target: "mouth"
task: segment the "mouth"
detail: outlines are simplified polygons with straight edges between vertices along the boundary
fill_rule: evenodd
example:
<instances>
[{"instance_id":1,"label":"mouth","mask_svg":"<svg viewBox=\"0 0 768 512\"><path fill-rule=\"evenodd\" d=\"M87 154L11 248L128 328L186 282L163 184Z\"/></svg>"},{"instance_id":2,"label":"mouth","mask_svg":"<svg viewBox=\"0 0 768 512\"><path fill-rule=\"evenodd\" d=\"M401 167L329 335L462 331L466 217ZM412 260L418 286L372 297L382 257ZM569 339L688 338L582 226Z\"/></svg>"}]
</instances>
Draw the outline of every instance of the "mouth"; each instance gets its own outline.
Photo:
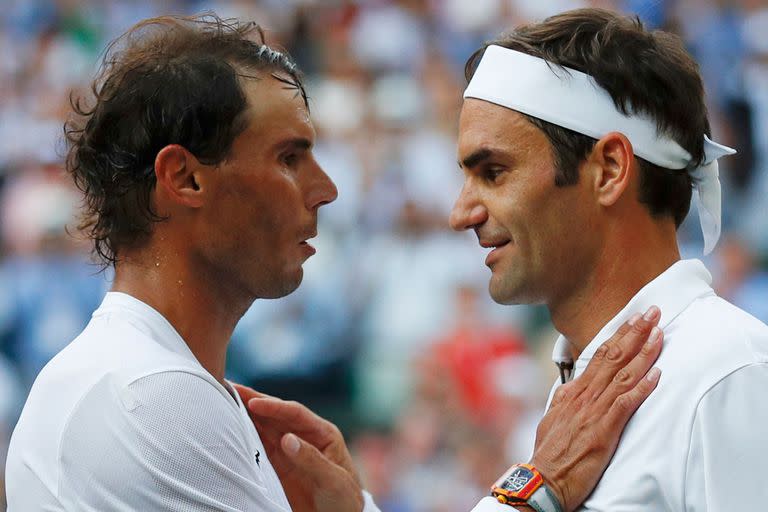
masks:
<instances>
[{"instance_id":1,"label":"mouth","mask_svg":"<svg viewBox=\"0 0 768 512\"><path fill-rule=\"evenodd\" d=\"M485 262L486 266L490 266L499 258L500 258L504 248L511 244L511 239L503 239L501 240L485 241L481 240L480 243L481 247L488 249L492 249L487 256Z\"/></svg>"},{"instance_id":2,"label":"mouth","mask_svg":"<svg viewBox=\"0 0 768 512\"><path fill-rule=\"evenodd\" d=\"M317 236L317 232L313 232L304 240L299 243L299 246L307 252L309 257L316 253L316 249L307 241Z\"/></svg>"}]
</instances>

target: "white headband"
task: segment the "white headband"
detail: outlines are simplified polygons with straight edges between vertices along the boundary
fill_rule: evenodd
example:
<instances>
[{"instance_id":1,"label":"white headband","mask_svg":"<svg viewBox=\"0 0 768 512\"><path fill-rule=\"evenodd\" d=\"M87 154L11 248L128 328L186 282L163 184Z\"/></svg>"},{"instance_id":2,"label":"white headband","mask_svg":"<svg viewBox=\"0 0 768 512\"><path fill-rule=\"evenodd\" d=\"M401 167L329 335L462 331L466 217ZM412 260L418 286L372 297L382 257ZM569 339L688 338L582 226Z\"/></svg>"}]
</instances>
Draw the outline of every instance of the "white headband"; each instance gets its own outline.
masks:
<instances>
[{"instance_id":1,"label":"white headband","mask_svg":"<svg viewBox=\"0 0 768 512\"><path fill-rule=\"evenodd\" d=\"M704 253L709 254L716 244L721 232L721 193L717 159L723 156L734 154L735 150L714 142L704 135L705 160L700 167L691 168L691 155L673 139L658 132L655 121L642 114L625 115L617 109L609 93L597 84L591 76L570 68L564 68L539 58L492 44L486 50L464 94L464 98L476 98L500 105L597 139L615 131L623 133L630 140L635 155L664 168L679 170L686 169L696 179L694 187L699 196L698 209L704 240Z\"/></svg>"}]
</instances>

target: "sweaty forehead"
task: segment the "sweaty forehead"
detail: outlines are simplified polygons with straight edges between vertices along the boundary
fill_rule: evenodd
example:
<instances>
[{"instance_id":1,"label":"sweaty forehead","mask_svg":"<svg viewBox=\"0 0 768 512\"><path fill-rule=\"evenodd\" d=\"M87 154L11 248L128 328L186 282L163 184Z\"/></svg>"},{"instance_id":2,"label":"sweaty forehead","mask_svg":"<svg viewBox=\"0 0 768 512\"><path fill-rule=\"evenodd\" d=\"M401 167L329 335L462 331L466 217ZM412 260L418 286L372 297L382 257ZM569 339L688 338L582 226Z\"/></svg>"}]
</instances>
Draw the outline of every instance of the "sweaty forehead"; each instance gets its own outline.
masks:
<instances>
[{"instance_id":1,"label":"sweaty forehead","mask_svg":"<svg viewBox=\"0 0 768 512\"><path fill-rule=\"evenodd\" d=\"M294 135L309 138L314 138L314 131L308 110L301 95L297 89L268 75L256 80L247 80L244 87L248 103L249 130L268 134L281 131L295 132Z\"/></svg>"}]
</instances>

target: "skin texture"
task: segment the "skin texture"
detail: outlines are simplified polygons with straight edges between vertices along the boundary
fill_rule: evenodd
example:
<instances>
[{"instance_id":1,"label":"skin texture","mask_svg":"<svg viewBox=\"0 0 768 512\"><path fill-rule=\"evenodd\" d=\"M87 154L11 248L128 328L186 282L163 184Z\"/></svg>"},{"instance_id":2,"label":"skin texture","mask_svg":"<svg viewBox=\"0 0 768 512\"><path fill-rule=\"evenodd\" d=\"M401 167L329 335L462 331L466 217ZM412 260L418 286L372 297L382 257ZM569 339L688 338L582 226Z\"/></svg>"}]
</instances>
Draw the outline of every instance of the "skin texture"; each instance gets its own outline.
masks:
<instances>
[{"instance_id":1,"label":"skin texture","mask_svg":"<svg viewBox=\"0 0 768 512\"><path fill-rule=\"evenodd\" d=\"M486 263L492 271L488 289L494 300L503 304L542 303L547 305L556 328L570 340L575 358L610 319L614 317L641 288L679 259L674 221L671 217L654 217L638 199L639 169L628 138L619 133L610 133L598 141L580 166L578 184L564 187L556 186L553 150L546 136L519 113L485 101L470 98L464 102L459 123L458 161L465 177L464 185L451 214L450 223L455 230L474 230L482 247L499 246L489 254Z\"/></svg>"},{"instance_id":2,"label":"skin texture","mask_svg":"<svg viewBox=\"0 0 768 512\"><path fill-rule=\"evenodd\" d=\"M235 388L249 408L249 412L263 442L269 458L279 476L294 511L353 511L357 512L363 509L362 486L341 432L335 425L315 414L304 406L294 401L284 401L258 392L248 387L236 385Z\"/></svg>"},{"instance_id":3,"label":"skin texture","mask_svg":"<svg viewBox=\"0 0 768 512\"><path fill-rule=\"evenodd\" d=\"M317 164L311 151L315 135L302 99L295 90L268 75L257 79L243 79L244 89L249 103L247 128L235 140L227 158L220 165L205 165L183 147L171 144L159 151L155 163L157 182L152 198L157 212L167 219L155 224L148 242L139 247L120 248L113 290L128 293L158 310L178 331L202 365L216 378L223 382L227 345L236 323L256 298L272 298L284 296L296 289L303 278L302 263L314 252L304 241L316 234L318 208L336 199L337 192L334 184Z\"/></svg>"},{"instance_id":4,"label":"skin texture","mask_svg":"<svg viewBox=\"0 0 768 512\"><path fill-rule=\"evenodd\" d=\"M487 260L492 273L488 289L495 300L502 303L544 302L550 309L555 325L574 342L576 354L641 286L666 269L678 257L672 221L653 219L637 200L637 169L628 140L622 134L609 134L599 141L582 166L577 186L556 188L553 154L546 137L521 115L486 102L466 100L460 120L459 159L466 180L450 219L454 229L474 229L482 246L500 246ZM645 343L661 314L654 307L643 320L634 318L599 350L581 378L561 387L538 429L533 462L566 511L574 510L591 492L611 458L627 420L658 383L658 370L648 372L661 350L661 331L654 329L651 344ZM261 396L245 388L238 388L261 435L269 440L266 446L296 510L354 512L361 510L359 481L339 430L301 405ZM635 251L639 256L622 269L625 251Z\"/></svg>"},{"instance_id":5,"label":"skin texture","mask_svg":"<svg viewBox=\"0 0 768 512\"><path fill-rule=\"evenodd\" d=\"M631 416L658 384L658 371L649 371L661 350L663 335L656 325L660 317L659 308L651 308L642 320L638 314L627 323L599 350L581 377L559 388L549 410L539 425L532 463L537 467L565 510L569 512L577 508L594 488L613 454L624 427ZM295 511L359 512L362 508L359 479L341 434L336 427L300 404L269 397L244 386L237 386L237 391L248 406L251 417L263 440L270 459L276 468ZM519 506L518 510L533 510Z\"/></svg>"},{"instance_id":6,"label":"skin texture","mask_svg":"<svg viewBox=\"0 0 768 512\"><path fill-rule=\"evenodd\" d=\"M575 288L581 277L573 272L574 267L588 272L595 255L589 244L580 243L584 232L574 233L576 227L591 224L594 213L589 202L583 200L589 184L584 180L572 187L555 187L555 166L550 144L543 133L519 114L484 101L467 99L460 117L458 153L459 163L465 175L464 185L450 217L450 224L455 230L474 229L481 245L485 247L506 244L495 249L487 261L492 273L488 290L495 301L502 304L541 303L556 295L566 294Z\"/></svg>"},{"instance_id":7,"label":"skin texture","mask_svg":"<svg viewBox=\"0 0 768 512\"><path fill-rule=\"evenodd\" d=\"M219 380L223 380L227 344L238 320L256 298L279 297L292 292L302 280L302 264L312 252L302 242L315 234L318 208L336 198L336 188L315 161L310 149L315 136L302 101L295 92L269 76L243 82L249 102L248 129L238 136L226 161L217 166L204 165L183 147L171 144L159 151L155 164L157 182L152 199L158 213L167 219L157 224L145 245L120 249L113 290L128 293L156 309L175 327L202 365ZM581 401L562 400L563 405L578 403L592 415L572 414L567 407L552 407L557 419L541 423L535 461L563 503L569 506L588 494L607 463L626 420L656 383L641 379L658 353L656 348L634 364L635 370L616 380L618 365L606 364L585 374L579 385L592 384L587 393L580 392ZM298 511L361 511L363 504L360 483L339 430L299 404L261 397L249 402L251 414L293 507ZM514 301L536 296L540 278L547 284L546 266L557 262L542 250L570 232L564 228L555 234L529 228L538 217L554 230L557 216L546 213L550 209L578 202L569 190L556 201L546 198L551 189L543 180L529 190L518 189L519 197L538 214L516 220L500 215L490 234L514 237L519 253L512 251L510 262L500 262L495 295ZM620 335L617 362L635 358L647 330ZM500 269L511 269L519 259L526 269L506 278ZM579 214L587 217L597 206L593 204ZM533 142L528 150L532 158L539 151ZM245 400L255 397L239 389ZM556 270L563 280L569 277L560 269ZM592 418L600 418L599 429ZM621 414L609 414L615 407ZM561 439L572 440L565 447ZM543 301L548 295L537 293Z\"/></svg>"}]
</instances>

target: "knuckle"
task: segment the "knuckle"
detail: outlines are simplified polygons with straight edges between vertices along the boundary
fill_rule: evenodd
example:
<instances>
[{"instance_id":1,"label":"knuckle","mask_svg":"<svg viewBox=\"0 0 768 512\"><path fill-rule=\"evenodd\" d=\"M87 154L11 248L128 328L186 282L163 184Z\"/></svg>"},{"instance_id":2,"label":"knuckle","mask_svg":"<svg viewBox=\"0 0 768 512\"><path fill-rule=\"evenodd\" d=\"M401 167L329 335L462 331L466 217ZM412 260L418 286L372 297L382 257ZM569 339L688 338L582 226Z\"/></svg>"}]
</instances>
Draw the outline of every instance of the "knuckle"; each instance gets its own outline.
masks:
<instances>
[{"instance_id":1,"label":"knuckle","mask_svg":"<svg viewBox=\"0 0 768 512\"><path fill-rule=\"evenodd\" d=\"M622 413L626 414L630 414L634 411L636 406L633 398L631 394L626 393L617 397L615 401L613 406Z\"/></svg>"},{"instance_id":2,"label":"knuckle","mask_svg":"<svg viewBox=\"0 0 768 512\"><path fill-rule=\"evenodd\" d=\"M330 422L325 421L328 426L329 431L332 436L336 438L343 438L343 435L341 431L338 427L338 426Z\"/></svg>"},{"instance_id":3,"label":"knuckle","mask_svg":"<svg viewBox=\"0 0 768 512\"><path fill-rule=\"evenodd\" d=\"M628 388L631 384L633 380L633 375L626 367L619 370L614 377L613 382L617 385L624 388Z\"/></svg>"},{"instance_id":4,"label":"knuckle","mask_svg":"<svg viewBox=\"0 0 768 512\"><path fill-rule=\"evenodd\" d=\"M606 361L613 362L617 362L621 360L623 356L623 352L619 346L612 343L607 349L604 357Z\"/></svg>"},{"instance_id":5,"label":"knuckle","mask_svg":"<svg viewBox=\"0 0 768 512\"><path fill-rule=\"evenodd\" d=\"M647 357L651 356L654 351L654 347L650 344L648 343L644 343L640 351L640 355Z\"/></svg>"},{"instance_id":6,"label":"knuckle","mask_svg":"<svg viewBox=\"0 0 768 512\"><path fill-rule=\"evenodd\" d=\"M649 322L648 322L640 318L632 327L631 332L636 335L642 335L648 330Z\"/></svg>"},{"instance_id":7,"label":"knuckle","mask_svg":"<svg viewBox=\"0 0 768 512\"><path fill-rule=\"evenodd\" d=\"M569 394L570 387L569 386L570 383L568 383L558 387L555 391L552 402L555 403L561 403L566 401Z\"/></svg>"},{"instance_id":8,"label":"knuckle","mask_svg":"<svg viewBox=\"0 0 768 512\"><path fill-rule=\"evenodd\" d=\"M288 401L286 403L289 407L293 409L302 408L303 406L299 402L292 400Z\"/></svg>"},{"instance_id":9,"label":"knuckle","mask_svg":"<svg viewBox=\"0 0 768 512\"><path fill-rule=\"evenodd\" d=\"M602 345L601 345L593 355L593 359L598 360L602 360L606 358L606 355L609 350L610 346L610 343L606 343Z\"/></svg>"}]
</instances>

